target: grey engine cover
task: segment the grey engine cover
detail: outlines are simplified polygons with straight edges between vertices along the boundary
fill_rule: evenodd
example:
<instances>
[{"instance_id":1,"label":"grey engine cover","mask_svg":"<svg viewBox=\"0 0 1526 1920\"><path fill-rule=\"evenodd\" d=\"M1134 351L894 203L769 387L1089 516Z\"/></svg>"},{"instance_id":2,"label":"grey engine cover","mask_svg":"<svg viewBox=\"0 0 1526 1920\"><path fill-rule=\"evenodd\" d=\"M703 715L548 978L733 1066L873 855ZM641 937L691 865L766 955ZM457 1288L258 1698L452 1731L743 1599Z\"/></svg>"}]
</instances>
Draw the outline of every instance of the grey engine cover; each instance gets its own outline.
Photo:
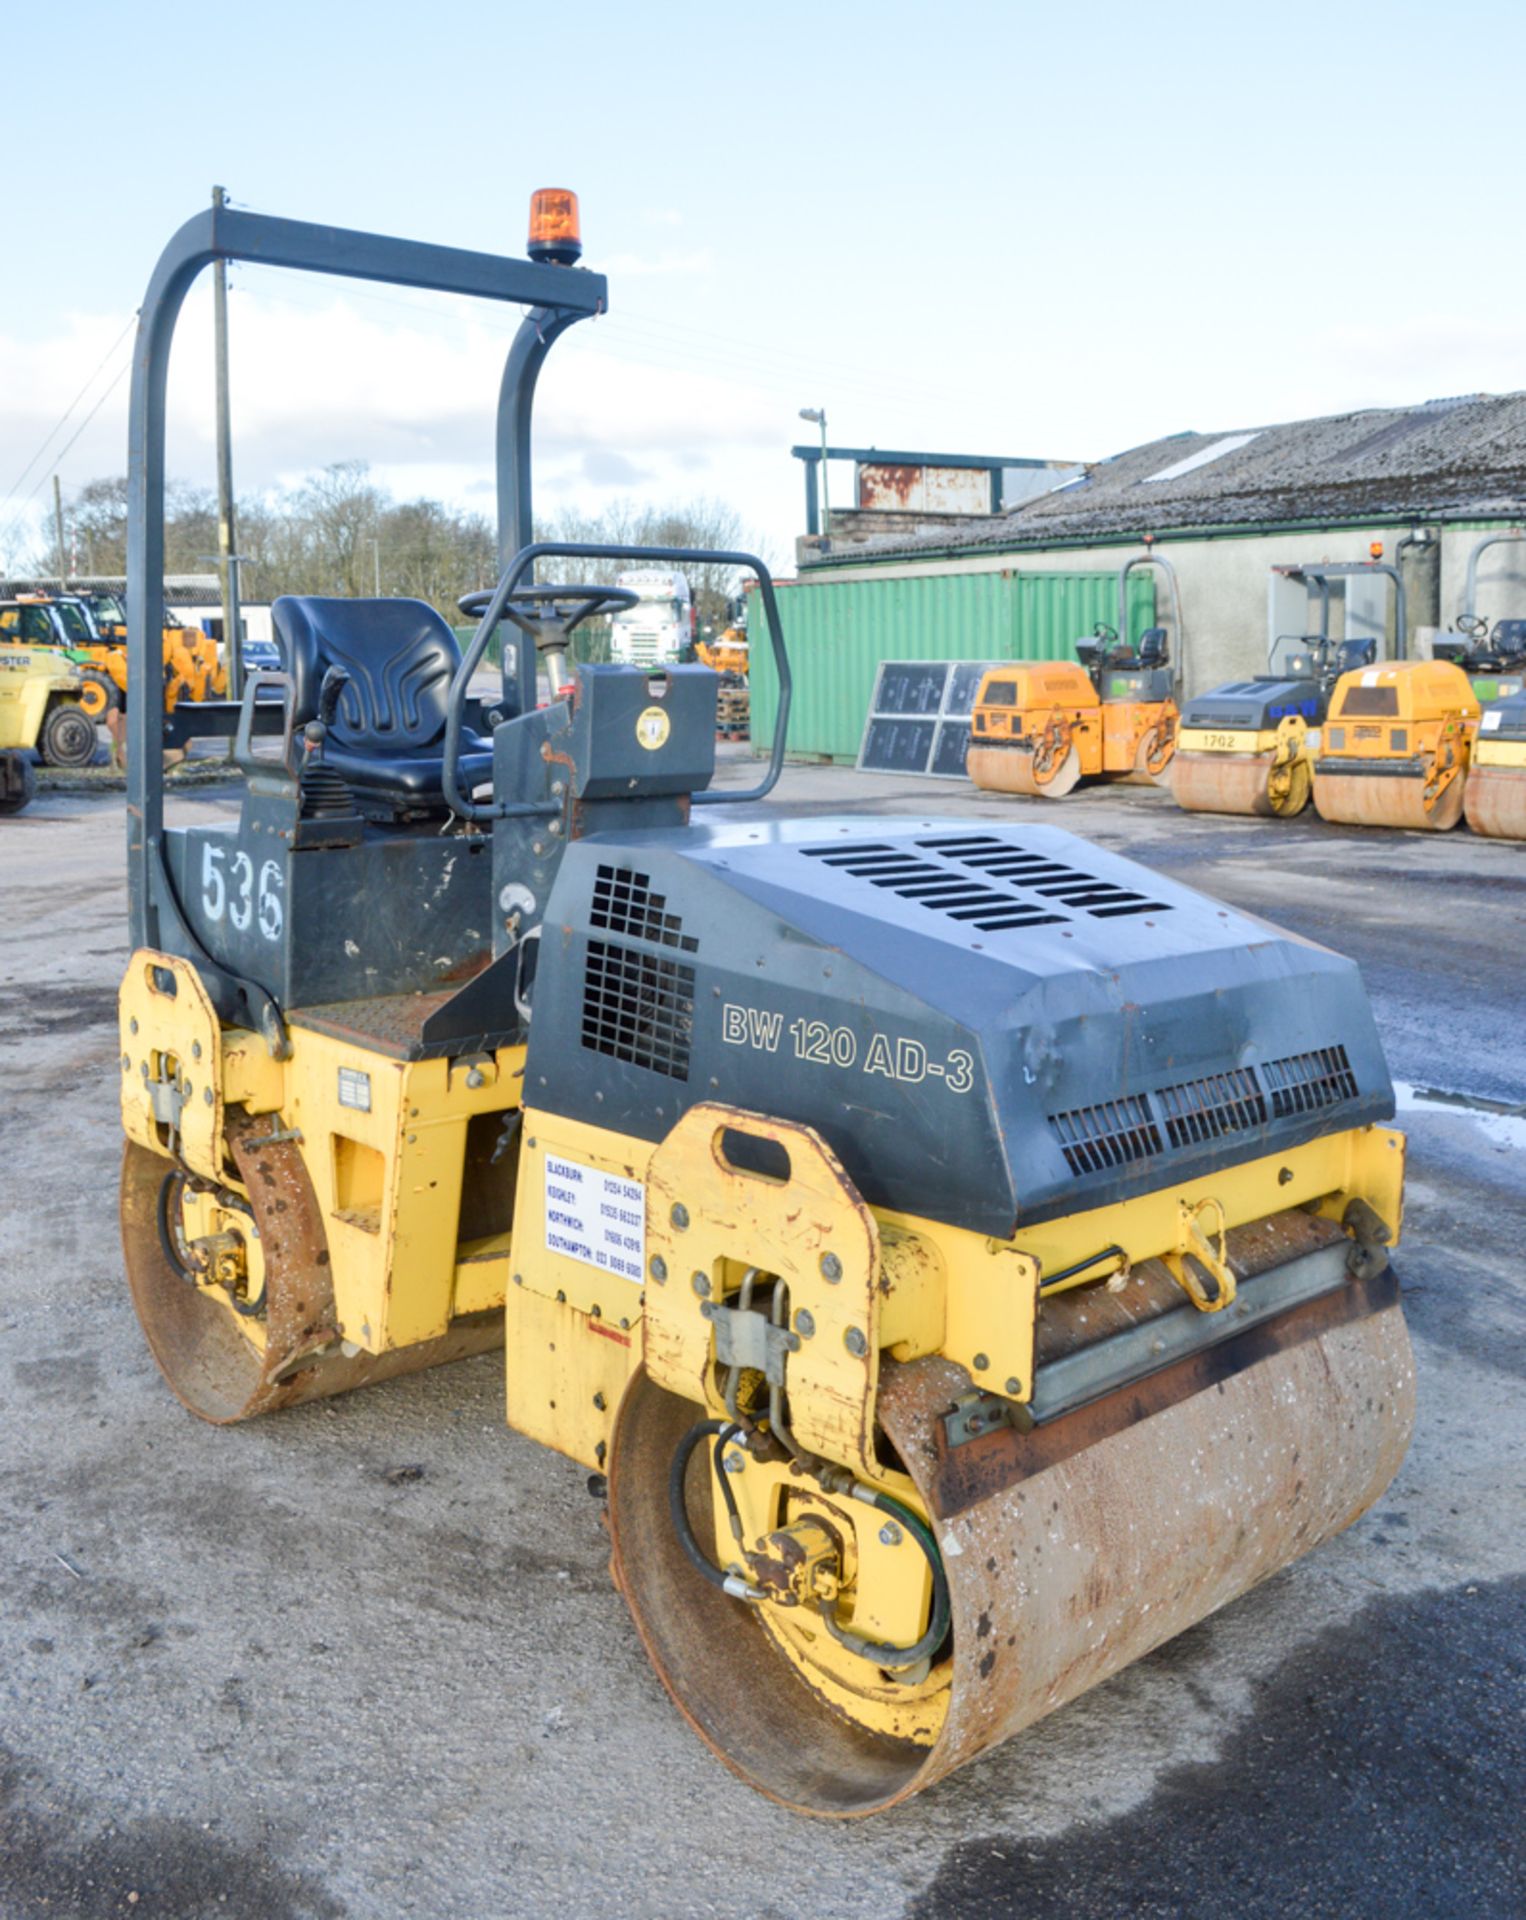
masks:
<instances>
[{"instance_id":1,"label":"grey engine cover","mask_svg":"<svg viewBox=\"0 0 1526 1920\"><path fill-rule=\"evenodd\" d=\"M955 821L866 823L825 818L591 836L569 845L544 918L526 1075L527 1105L655 1141L695 1102L716 1100L813 1126L829 1141L868 1202L1005 1238L1029 1222L1089 1209L1394 1112L1392 1088L1356 965L1055 828Z\"/></svg>"}]
</instances>

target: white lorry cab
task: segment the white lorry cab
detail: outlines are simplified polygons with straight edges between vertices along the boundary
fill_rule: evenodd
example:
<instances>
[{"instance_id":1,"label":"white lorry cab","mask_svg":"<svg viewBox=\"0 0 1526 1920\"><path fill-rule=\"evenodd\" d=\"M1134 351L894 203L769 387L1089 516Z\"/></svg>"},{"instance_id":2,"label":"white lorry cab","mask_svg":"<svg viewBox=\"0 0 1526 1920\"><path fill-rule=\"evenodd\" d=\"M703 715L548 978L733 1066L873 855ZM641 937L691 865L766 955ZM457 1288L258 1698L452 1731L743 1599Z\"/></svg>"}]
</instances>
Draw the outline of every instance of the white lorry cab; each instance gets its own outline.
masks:
<instances>
[{"instance_id":1,"label":"white lorry cab","mask_svg":"<svg viewBox=\"0 0 1526 1920\"><path fill-rule=\"evenodd\" d=\"M611 657L616 664L646 665L677 659L692 644L694 623L692 598L688 579L682 574L641 569L620 573L616 585L639 594L637 605L616 611L611 618Z\"/></svg>"}]
</instances>

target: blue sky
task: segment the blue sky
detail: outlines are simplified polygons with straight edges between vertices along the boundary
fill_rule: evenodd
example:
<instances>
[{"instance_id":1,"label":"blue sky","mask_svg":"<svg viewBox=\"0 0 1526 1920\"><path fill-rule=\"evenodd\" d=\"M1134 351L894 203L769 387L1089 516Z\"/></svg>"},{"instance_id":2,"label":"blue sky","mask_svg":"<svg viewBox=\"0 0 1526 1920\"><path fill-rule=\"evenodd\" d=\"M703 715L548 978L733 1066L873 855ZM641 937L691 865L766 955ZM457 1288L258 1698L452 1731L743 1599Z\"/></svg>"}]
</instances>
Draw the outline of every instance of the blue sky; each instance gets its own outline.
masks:
<instances>
[{"instance_id":1,"label":"blue sky","mask_svg":"<svg viewBox=\"0 0 1526 1920\"><path fill-rule=\"evenodd\" d=\"M1018 5L709 7L286 5L223 12L163 2L143 8L86 4L8 21L7 235L11 292L0 321L0 564L20 558L56 464L66 488L124 465L126 328L161 244L218 181L250 208L494 250L521 251L530 189L567 185L580 192L588 263L610 274L611 313L560 342L540 386L538 488L542 505L723 496L782 561L801 522L798 407L826 405L834 442L1094 459L1155 436L1526 384L1526 272L1518 242L1519 100L1526 8L1500 5ZM489 506L493 402L506 322L439 299L238 269L232 309L237 483L245 489L292 480L332 459L365 458L393 488ZM189 303L173 379L171 470L192 482L212 480L209 301L204 288Z\"/></svg>"}]
</instances>

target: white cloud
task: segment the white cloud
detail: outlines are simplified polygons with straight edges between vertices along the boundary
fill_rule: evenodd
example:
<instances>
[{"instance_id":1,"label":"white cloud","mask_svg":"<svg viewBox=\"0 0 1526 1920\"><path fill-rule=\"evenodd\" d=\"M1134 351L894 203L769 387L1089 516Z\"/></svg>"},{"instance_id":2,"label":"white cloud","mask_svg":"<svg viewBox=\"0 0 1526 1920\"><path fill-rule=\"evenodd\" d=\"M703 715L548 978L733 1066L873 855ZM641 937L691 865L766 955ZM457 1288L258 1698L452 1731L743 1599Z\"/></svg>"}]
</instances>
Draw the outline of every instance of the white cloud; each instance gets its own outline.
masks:
<instances>
[{"instance_id":1,"label":"white cloud","mask_svg":"<svg viewBox=\"0 0 1526 1920\"><path fill-rule=\"evenodd\" d=\"M487 315L465 302L429 302L321 288L317 298L288 299L263 283L236 285L230 316L236 483L243 492L289 483L333 461L359 457L400 496L428 494L491 511L497 388L518 312ZM686 364L684 349L642 331L626 341L616 316L577 327L550 354L536 394L536 498L548 507L573 500L586 509L616 495L669 500L705 491L734 501L750 523L764 518L758 454L793 483L787 411L764 389ZM57 339L36 342L0 333L0 486L8 485L111 346L123 323L108 316L78 315ZM168 467L173 476L209 487L215 476L210 292L197 286L177 332L169 395ZM66 492L92 477L124 471L128 386L124 378L59 467ZM131 348L130 335L118 348L77 413L26 482L45 482L29 514L34 525L49 502L50 463ZM0 511L0 562L12 557L3 529L18 510L14 500ZM787 523L773 529L779 543L794 529Z\"/></svg>"},{"instance_id":2,"label":"white cloud","mask_svg":"<svg viewBox=\"0 0 1526 1920\"><path fill-rule=\"evenodd\" d=\"M628 279L664 276L693 276L707 274L715 270L715 258L709 249L696 249L687 252L665 251L655 257L631 252L620 253L601 263L601 269L617 284Z\"/></svg>"}]
</instances>

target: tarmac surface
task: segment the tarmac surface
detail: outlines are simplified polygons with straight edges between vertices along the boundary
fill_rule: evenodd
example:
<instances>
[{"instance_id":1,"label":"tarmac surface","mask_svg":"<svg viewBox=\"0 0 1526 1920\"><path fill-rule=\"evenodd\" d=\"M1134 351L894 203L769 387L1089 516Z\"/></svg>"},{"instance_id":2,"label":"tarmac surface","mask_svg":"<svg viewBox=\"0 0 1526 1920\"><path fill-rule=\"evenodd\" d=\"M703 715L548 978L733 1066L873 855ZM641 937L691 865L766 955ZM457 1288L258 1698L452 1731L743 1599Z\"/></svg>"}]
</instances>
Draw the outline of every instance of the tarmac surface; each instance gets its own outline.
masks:
<instances>
[{"instance_id":1,"label":"tarmac surface","mask_svg":"<svg viewBox=\"0 0 1526 1920\"><path fill-rule=\"evenodd\" d=\"M1526 847L1471 839L1183 815L1160 793L1115 787L1052 803L982 799L960 784L791 768L777 803L843 814L1031 818L1067 827L1354 957L1363 965L1410 1132L1408 1217L1398 1260L1420 1373L1414 1446L1387 1497L1347 1533L1021 1737L893 1813L846 1827L799 1820L743 1788L699 1744L665 1698L606 1573L607 1541L583 1471L504 1428L500 1358L483 1358L220 1432L193 1421L165 1390L138 1332L121 1273L117 1231L116 985L126 956L122 797L49 794L0 828L0 1020L8 1072L0 1134L0 1920L64 1915L297 1920L380 1916L909 1920L1182 1915L1519 1917L1526 1904L1526 994ZM171 801L172 819L231 809L232 789L208 787ZM729 753L728 780L756 773Z\"/></svg>"}]
</instances>

